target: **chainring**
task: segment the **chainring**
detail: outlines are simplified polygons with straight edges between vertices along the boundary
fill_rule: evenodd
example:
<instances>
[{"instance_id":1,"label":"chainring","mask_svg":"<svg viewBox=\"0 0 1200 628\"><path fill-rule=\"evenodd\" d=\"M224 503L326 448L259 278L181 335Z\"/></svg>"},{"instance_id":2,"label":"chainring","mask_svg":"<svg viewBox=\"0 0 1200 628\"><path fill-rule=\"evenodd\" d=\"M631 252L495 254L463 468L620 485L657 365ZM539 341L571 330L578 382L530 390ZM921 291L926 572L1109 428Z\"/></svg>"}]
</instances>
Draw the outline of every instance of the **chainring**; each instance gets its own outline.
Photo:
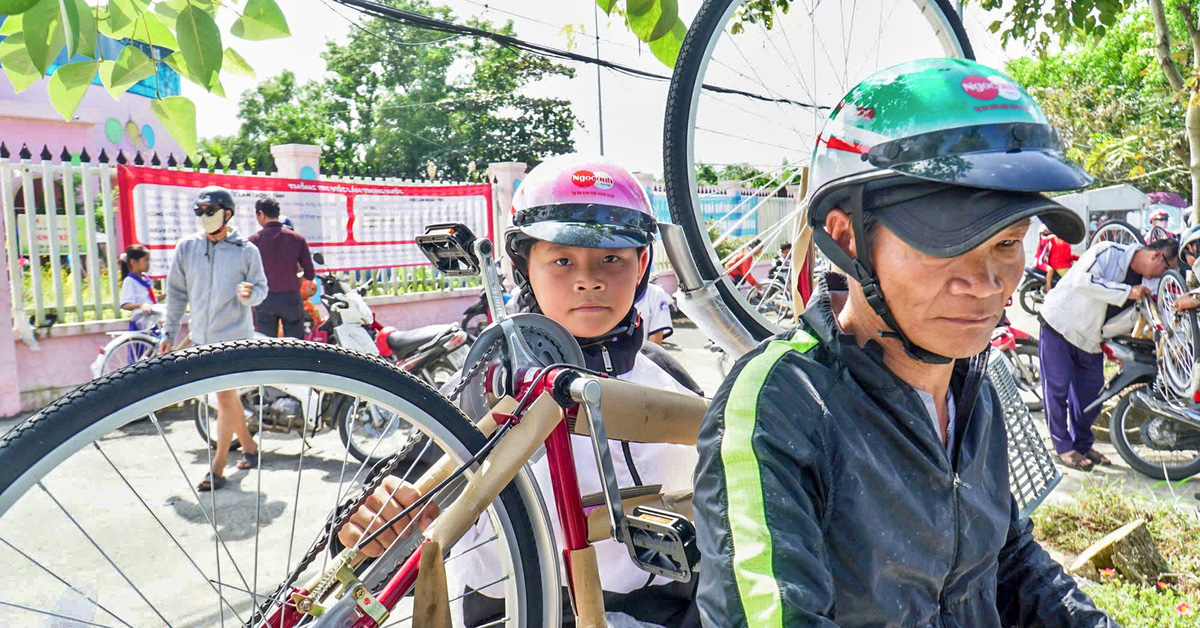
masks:
<instances>
[{"instance_id":1,"label":"chainring","mask_svg":"<svg viewBox=\"0 0 1200 628\"><path fill-rule=\"evenodd\" d=\"M474 373L468 381L463 382L458 405L469 418L476 419L482 417L490 408L486 383L489 378L507 378L512 365L512 357L501 325L493 324L483 330L474 342L465 360L466 372ZM543 315L530 313L518 313L510 318L517 326L537 362L537 367L563 363L585 368L583 353L577 341L562 325ZM483 359L491 362L488 368L472 368ZM498 351L492 351L497 344L502 348Z\"/></svg>"}]
</instances>

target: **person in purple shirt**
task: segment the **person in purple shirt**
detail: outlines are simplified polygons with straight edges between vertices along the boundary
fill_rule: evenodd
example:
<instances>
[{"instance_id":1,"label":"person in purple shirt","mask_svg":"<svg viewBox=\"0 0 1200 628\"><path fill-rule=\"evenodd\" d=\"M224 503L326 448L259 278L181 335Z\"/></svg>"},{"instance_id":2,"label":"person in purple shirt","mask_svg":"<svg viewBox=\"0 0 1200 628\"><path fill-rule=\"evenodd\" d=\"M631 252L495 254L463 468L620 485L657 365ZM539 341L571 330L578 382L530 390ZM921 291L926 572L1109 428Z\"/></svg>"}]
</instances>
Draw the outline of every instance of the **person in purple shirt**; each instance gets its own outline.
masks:
<instances>
[{"instance_id":1,"label":"person in purple shirt","mask_svg":"<svg viewBox=\"0 0 1200 628\"><path fill-rule=\"evenodd\" d=\"M312 259L305 238L291 229L284 227L280 221L280 206L274 198L266 197L257 200L255 205L256 217L261 229L248 238L259 250L268 282L269 293L264 301L255 309L254 322L256 331L270 337L277 337L281 323L284 336L303 339L305 315L300 291L301 279L297 269L301 269L304 279L313 280L315 275Z\"/></svg>"}]
</instances>

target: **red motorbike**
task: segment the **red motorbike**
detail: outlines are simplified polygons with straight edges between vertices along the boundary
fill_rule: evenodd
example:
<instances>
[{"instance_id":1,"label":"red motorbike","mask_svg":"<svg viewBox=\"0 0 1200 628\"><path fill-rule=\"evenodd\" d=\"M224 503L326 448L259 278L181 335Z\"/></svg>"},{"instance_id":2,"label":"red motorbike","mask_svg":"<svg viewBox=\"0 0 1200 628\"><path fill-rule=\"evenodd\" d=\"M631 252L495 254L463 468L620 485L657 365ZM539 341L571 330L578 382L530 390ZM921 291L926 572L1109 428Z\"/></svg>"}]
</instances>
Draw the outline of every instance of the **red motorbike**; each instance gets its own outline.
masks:
<instances>
[{"instance_id":1,"label":"red motorbike","mask_svg":"<svg viewBox=\"0 0 1200 628\"><path fill-rule=\"evenodd\" d=\"M1035 397L1037 401L1026 403L1031 411L1042 410L1042 391L1040 383L1040 364L1037 339L1013 326L1006 313L992 334L991 346L1004 356L1020 389L1030 393Z\"/></svg>"}]
</instances>

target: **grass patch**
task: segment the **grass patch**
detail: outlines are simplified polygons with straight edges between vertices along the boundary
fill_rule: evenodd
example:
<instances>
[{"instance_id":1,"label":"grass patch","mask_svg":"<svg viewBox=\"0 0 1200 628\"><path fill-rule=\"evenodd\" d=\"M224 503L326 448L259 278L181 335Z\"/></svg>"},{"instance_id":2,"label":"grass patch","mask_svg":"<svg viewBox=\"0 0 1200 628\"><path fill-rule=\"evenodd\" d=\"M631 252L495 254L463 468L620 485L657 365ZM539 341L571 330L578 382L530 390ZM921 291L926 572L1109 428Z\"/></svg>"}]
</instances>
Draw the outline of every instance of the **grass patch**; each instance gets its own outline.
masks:
<instances>
[{"instance_id":1,"label":"grass patch","mask_svg":"<svg viewBox=\"0 0 1200 628\"><path fill-rule=\"evenodd\" d=\"M1178 577L1178 583L1172 587L1142 586L1111 578L1087 590L1099 607L1111 614L1118 622L1127 627L1193 627L1200 624L1200 579L1200 520L1195 509L1170 501L1152 499L1124 492L1117 483L1087 483L1076 501L1068 504L1043 506L1033 517L1035 538L1044 545L1074 556L1119 527L1138 518L1143 518L1160 551Z\"/></svg>"}]
</instances>

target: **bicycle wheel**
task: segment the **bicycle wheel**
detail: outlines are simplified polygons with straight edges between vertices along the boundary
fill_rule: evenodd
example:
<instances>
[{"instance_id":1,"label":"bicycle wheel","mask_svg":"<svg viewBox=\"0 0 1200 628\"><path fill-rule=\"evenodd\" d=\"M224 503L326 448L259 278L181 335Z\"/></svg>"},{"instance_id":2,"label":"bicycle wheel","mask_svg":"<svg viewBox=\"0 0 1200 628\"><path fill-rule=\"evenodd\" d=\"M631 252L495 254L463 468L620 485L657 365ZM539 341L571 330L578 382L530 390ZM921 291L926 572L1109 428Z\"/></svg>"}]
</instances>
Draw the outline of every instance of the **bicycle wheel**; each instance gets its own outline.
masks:
<instances>
[{"instance_id":1,"label":"bicycle wheel","mask_svg":"<svg viewBox=\"0 0 1200 628\"><path fill-rule=\"evenodd\" d=\"M1111 441L1119 455L1136 471L1149 477L1161 480L1178 481L1200 473L1200 431L1185 427L1169 418L1139 407L1132 403L1133 394L1139 394L1139 390L1132 390L1125 393L1111 415L1109 424ZM1137 387L1144 390L1144 384Z\"/></svg>"},{"instance_id":2,"label":"bicycle wheel","mask_svg":"<svg viewBox=\"0 0 1200 628\"><path fill-rule=\"evenodd\" d=\"M191 435L191 419L172 416L170 408L177 401L230 389L275 386L320 388L384 407L420 429L432 446L462 462L484 447L485 439L445 398L385 362L326 344L245 341L204 346L148 360L88 384L51 404L0 439L0 561L12 581L23 583L0 595L0 623L13 626L56 617L105 625L244 625L295 569L299 586L327 567L329 553L310 544L322 534L334 507L357 494L372 468L352 462L331 431L313 435L307 440L262 438L257 470L227 472L224 488L202 495L192 488L211 464L205 447ZM556 625L560 617L557 555L535 486L522 473L480 517L496 531L491 538L460 551L493 560L499 577L486 588L490 596L502 598L509 626ZM378 560L373 567L385 574L367 580L368 587L380 587L391 567ZM410 611L398 605L390 621L402 620ZM435 498L444 508L456 495L440 494ZM404 479L414 479L404 465L393 472ZM421 534L409 534L403 542L417 542ZM454 573L455 558L446 567Z\"/></svg>"},{"instance_id":3,"label":"bicycle wheel","mask_svg":"<svg viewBox=\"0 0 1200 628\"><path fill-rule=\"evenodd\" d=\"M404 450L407 457L411 453L411 448L420 435L417 428L380 405L372 403L365 403L353 398L341 404L334 418L343 444L355 459L374 465L396 452Z\"/></svg>"},{"instance_id":4,"label":"bicycle wheel","mask_svg":"<svg viewBox=\"0 0 1200 628\"><path fill-rule=\"evenodd\" d=\"M1043 410L1042 391L1040 380L1040 360L1037 342L1018 343L1015 350L1014 365L1016 371L1014 375L1018 388L1032 395L1036 401L1028 402L1026 404L1031 412Z\"/></svg>"},{"instance_id":5,"label":"bicycle wheel","mask_svg":"<svg viewBox=\"0 0 1200 628\"><path fill-rule=\"evenodd\" d=\"M794 196L800 183L800 168L806 166L830 111L853 85L879 69L923 57L974 57L960 20L948 0L829 2L783 13L774 4L739 0L706 0L690 25L675 66L668 95L664 138L665 186L672 219L681 226L703 282L715 282L723 300L753 337L761 340L792 324L790 317L763 316L725 275L724 265L744 251L746 242L757 237L762 241L757 260L769 262L782 240L791 238L802 204ZM724 180L720 188L697 188L700 168Z\"/></svg>"},{"instance_id":6,"label":"bicycle wheel","mask_svg":"<svg viewBox=\"0 0 1200 628\"><path fill-rule=\"evenodd\" d=\"M1190 401L1192 397L1192 374L1196 353L1196 336L1192 321L1195 315L1177 311L1175 305L1178 298L1187 291L1185 283L1178 271L1168 270L1159 281L1157 300L1156 305L1166 328L1163 332L1163 350L1160 359L1160 372L1172 393Z\"/></svg>"},{"instance_id":7,"label":"bicycle wheel","mask_svg":"<svg viewBox=\"0 0 1200 628\"><path fill-rule=\"evenodd\" d=\"M105 348L105 352L100 371L100 377L121 369L134 363L154 356L157 348L157 338L147 334L132 333L118 338L117 342L112 343Z\"/></svg>"},{"instance_id":8,"label":"bicycle wheel","mask_svg":"<svg viewBox=\"0 0 1200 628\"><path fill-rule=\"evenodd\" d=\"M1126 221L1114 219L1106 221L1098 227L1088 240L1088 248L1099 242L1111 241L1120 244L1143 244L1141 232Z\"/></svg>"}]
</instances>

